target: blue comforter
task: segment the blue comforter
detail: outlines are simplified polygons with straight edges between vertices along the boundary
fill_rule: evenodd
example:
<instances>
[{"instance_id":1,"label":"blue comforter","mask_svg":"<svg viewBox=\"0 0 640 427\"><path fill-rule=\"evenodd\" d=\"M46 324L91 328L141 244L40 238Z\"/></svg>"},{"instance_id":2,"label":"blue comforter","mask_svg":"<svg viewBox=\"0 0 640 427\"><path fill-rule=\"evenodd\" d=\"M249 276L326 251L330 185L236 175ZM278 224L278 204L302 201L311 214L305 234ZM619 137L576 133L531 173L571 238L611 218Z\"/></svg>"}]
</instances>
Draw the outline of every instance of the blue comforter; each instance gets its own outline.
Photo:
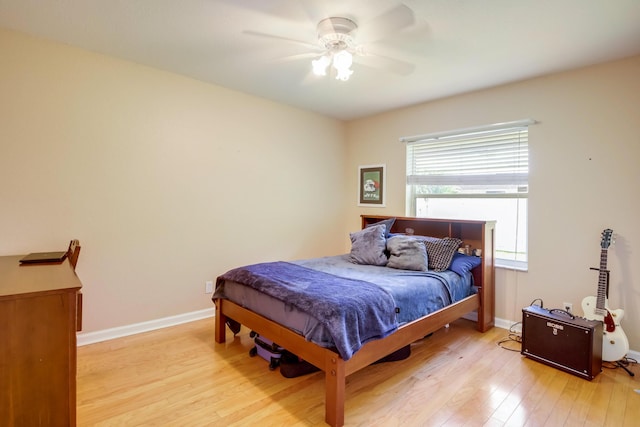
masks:
<instances>
[{"instance_id":1,"label":"blue comforter","mask_svg":"<svg viewBox=\"0 0 640 427\"><path fill-rule=\"evenodd\" d=\"M348 360L366 341L382 338L395 331L398 326L396 319L396 304L392 295L382 287L356 278L348 278L296 264L284 262L273 262L246 266L231 270L219 277L217 281L217 291L222 291L225 281L229 280L251 287L272 297L292 305L300 310L310 314L320 321L330 333L337 350L344 360Z\"/></svg>"},{"instance_id":2,"label":"blue comforter","mask_svg":"<svg viewBox=\"0 0 640 427\"><path fill-rule=\"evenodd\" d=\"M460 300L474 293L471 275L463 277L452 271L448 270L441 272L431 271L411 271L378 266L355 264L349 261L349 254L333 256L296 261L294 263L316 270L331 273L342 277L365 281L380 286L392 295L398 308L397 320L399 324L410 322Z\"/></svg>"},{"instance_id":3,"label":"blue comforter","mask_svg":"<svg viewBox=\"0 0 640 427\"><path fill-rule=\"evenodd\" d=\"M306 339L323 346L333 345L344 360L348 360L365 342L386 336L396 330L399 325L418 319L474 293L471 275L461 276L452 271L434 272L410 271L377 266L353 264L349 260L349 254L296 261L257 264L232 270L219 277L214 298L225 298L224 281L231 281L253 288L311 315L323 326L331 338L329 343L324 337L323 331L312 328L304 333Z\"/></svg>"}]
</instances>

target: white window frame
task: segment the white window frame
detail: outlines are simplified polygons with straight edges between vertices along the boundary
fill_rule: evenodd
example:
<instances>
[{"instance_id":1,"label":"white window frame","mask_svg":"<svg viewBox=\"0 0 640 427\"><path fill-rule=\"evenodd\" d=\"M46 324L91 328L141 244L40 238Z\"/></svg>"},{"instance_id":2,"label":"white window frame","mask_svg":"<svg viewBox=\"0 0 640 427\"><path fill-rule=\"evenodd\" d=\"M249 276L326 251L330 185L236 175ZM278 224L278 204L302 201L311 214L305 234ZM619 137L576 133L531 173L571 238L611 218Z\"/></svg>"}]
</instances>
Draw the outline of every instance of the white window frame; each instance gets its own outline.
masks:
<instances>
[{"instance_id":1,"label":"white window frame","mask_svg":"<svg viewBox=\"0 0 640 427\"><path fill-rule=\"evenodd\" d=\"M490 199L505 198L519 200L528 198L528 126L537 122L530 119L489 125L401 138L400 141L407 144L407 212L411 217L416 215L417 200L421 198L430 199L446 198L469 199L477 198ZM415 193L415 185L464 185L467 184L489 185L494 184L507 184L517 189L512 192L500 194L476 194L468 193L419 195ZM506 141L498 145L496 150L505 155L506 160L503 165L502 157L494 156L479 157L473 154L475 148L489 146L495 138ZM528 266L528 246L524 249L526 261L496 257L496 266L522 270L526 270ZM413 152L420 149L428 150L436 155L440 155L437 149L447 153L437 158L433 157L425 163L425 152ZM514 139L508 135L519 135L523 131L527 131L527 137L522 141ZM450 162L451 156L459 156L466 158L465 162ZM437 169L437 173L427 173ZM464 214L459 218L464 220ZM413 158L414 154L419 157ZM489 162L484 161L491 158Z\"/></svg>"}]
</instances>

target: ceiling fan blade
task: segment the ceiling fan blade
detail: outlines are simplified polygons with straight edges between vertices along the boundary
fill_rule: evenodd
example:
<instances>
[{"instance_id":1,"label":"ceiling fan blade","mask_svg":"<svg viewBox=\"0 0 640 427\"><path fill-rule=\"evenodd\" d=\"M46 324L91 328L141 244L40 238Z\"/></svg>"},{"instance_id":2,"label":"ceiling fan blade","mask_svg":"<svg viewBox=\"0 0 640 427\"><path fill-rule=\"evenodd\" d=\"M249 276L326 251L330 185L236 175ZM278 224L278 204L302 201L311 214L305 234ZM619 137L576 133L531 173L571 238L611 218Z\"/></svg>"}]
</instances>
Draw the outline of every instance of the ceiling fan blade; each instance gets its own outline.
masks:
<instances>
[{"instance_id":1,"label":"ceiling fan blade","mask_svg":"<svg viewBox=\"0 0 640 427\"><path fill-rule=\"evenodd\" d=\"M309 59L309 60L318 58L319 54L318 53L308 52L309 53L305 53L289 55L281 57L275 60L275 62L280 62L280 63L293 61L305 59ZM311 67L311 62L309 62L309 67Z\"/></svg>"},{"instance_id":2,"label":"ceiling fan blade","mask_svg":"<svg viewBox=\"0 0 640 427\"><path fill-rule=\"evenodd\" d=\"M307 42L308 41L299 40L277 35L260 32L256 31L249 30L245 30L241 33L252 36L264 38L268 39L281 41L285 41L296 44L319 51L323 50L319 45Z\"/></svg>"},{"instance_id":3,"label":"ceiling fan blade","mask_svg":"<svg viewBox=\"0 0 640 427\"><path fill-rule=\"evenodd\" d=\"M363 65L371 68L380 69L404 76L412 74L415 69L415 65L411 63L397 59L381 55L368 53L361 55L355 55L353 59L356 64Z\"/></svg>"},{"instance_id":4,"label":"ceiling fan blade","mask_svg":"<svg viewBox=\"0 0 640 427\"><path fill-rule=\"evenodd\" d=\"M404 4L399 4L378 16L359 25L358 34L358 42L373 42L384 38L403 29L413 26L416 22L414 11Z\"/></svg>"}]
</instances>

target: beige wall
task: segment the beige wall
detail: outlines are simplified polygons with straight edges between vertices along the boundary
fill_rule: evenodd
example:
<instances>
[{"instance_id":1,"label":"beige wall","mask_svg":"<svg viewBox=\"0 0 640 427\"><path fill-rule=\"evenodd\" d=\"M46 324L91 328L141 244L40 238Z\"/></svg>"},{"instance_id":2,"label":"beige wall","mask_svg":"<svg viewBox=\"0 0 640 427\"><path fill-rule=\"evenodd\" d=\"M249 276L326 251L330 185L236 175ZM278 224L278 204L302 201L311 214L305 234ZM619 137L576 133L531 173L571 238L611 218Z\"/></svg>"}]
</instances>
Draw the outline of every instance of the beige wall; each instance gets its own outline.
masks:
<instances>
[{"instance_id":1,"label":"beige wall","mask_svg":"<svg viewBox=\"0 0 640 427\"><path fill-rule=\"evenodd\" d=\"M204 283L232 267L253 262L326 255L343 251L346 190L342 173L345 169L344 124L328 118L150 68L0 30L0 151L0 255L66 248L71 238L79 238L82 248L77 271L84 285L84 331L90 332L214 307L204 292Z\"/></svg>"},{"instance_id":2,"label":"beige wall","mask_svg":"<svg viewBox=\"0 0 640 427\"><path fill-rule=\"evenodd\" d=\"M529 272L497 271L497 318L519 322L522 308L537 298L542 298L546 307L560 307L563 302L572 302L579 314L582 297L596 293L599 276L588 268L600 266L600 232L611 227L618 238L609 251L609 267L611 274L610 307L626 310L622 325L635 351L640 350L640 272L634 265L640 245L639 197L640 175L640 57L586 68L444 99L382 114L349 123L347 127L349 188L357 192L357 165L387 163L387 207L362 209L351 202L347 211L348 229L357 227L359 213L405 214L405 147L397 141L400 137L528 118L537 119L540 123L530 127Z\"/></svg>"},{"instance_id":3,"label":"beige wall","mask_svg":"<svg viewBox=\"0 0 640 427\"><path fill-rule=\"evenodd\" d=\"M85 286L85 331L90 332L210 308L210 297L204 294L204 282L234 266L255 262L335 254L348 250L347 232L358 229L360 213L405 214L405 150L398 137L526 118L540 121L530 131L531 168L530 189L530 272L497 271L497 316L505 320L518 321L522 307L541 297L549 308L568 300L577 308L584 296L596 293L597 275L588 269L598 265L600 231L611 226L618 236L608 255L612 279L610 306L626 310L623 326L634 350L640 350L640 276L632 264L640 238L640 226L637 220L640 146L640 57L545 77L414 106L344 124L331 119L161 71L13 33L0 31L0 116L3 122L0 137L0 255L64 248L71 237L80 238L83 248L77 271ZM357 207L357 165L387 163L387 208Z\"/></svg>"}]
</instances>

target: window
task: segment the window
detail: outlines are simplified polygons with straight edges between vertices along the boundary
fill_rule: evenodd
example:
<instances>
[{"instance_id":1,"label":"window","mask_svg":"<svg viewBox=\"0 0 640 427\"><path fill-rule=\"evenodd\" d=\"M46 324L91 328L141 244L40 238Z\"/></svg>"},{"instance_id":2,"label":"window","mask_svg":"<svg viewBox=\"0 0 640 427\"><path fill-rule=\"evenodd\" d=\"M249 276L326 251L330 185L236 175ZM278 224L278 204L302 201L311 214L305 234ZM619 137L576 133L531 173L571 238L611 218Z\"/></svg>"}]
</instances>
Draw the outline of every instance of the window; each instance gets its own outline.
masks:
<instances>
[{"instance_id":1,"label":"window","mask_svg":"<svg viewBox=\"0 0 640 427\"><path fill-rule=\"evenodd\" d=\"M535 122L527 120L477 128L405 138L400 140L407 143L407 211L411 216L441 218L496 220L496 265L527 269L527 212L528 190L528 125Z\"/></svg>"}]
</instances>

